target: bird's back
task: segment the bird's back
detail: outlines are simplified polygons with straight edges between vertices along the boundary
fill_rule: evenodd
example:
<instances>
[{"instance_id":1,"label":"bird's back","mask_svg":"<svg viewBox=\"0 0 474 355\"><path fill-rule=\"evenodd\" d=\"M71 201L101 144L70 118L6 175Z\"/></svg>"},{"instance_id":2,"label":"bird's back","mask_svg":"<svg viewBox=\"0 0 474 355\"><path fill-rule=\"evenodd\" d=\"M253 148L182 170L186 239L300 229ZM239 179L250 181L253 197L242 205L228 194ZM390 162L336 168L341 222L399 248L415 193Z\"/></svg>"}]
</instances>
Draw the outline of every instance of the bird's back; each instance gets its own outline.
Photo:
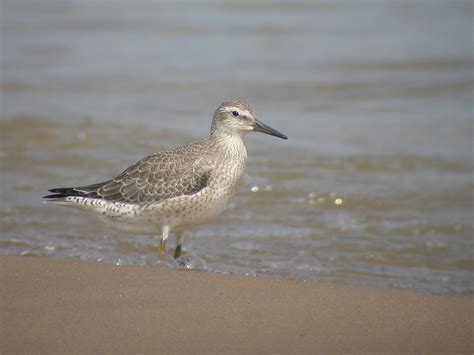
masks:
<instances>
[{"instance_id":1,"label":"bird's back","mask_svg":"<svg viewBox=\"0 0 474 355\"><path fill-rule=\"evenodd\" d=\"M183 195L192 195L207 186L211 173L212 161L209 157L212 149L208 140L200 140L181 147L151 155L144 158L129 167L116 177L110 180L95 184L84 186L68 188L59 188L51 189L52 194L44 197L49 201L62 203L67 201L67 197L84 197L98 199L110 202L118 202L141 205L146 205L159 202Z\"/></svg>"}]
</instances>

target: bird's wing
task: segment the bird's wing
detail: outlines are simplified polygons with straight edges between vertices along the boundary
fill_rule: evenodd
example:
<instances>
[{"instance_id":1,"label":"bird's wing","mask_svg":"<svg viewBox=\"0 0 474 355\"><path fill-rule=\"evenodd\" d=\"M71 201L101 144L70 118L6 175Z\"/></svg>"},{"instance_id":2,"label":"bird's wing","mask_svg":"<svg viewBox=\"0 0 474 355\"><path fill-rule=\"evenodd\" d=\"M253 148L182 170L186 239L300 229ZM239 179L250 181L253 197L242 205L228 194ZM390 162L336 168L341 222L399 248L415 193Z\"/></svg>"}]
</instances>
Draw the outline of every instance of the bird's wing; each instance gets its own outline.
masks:
<instances>
[{"instance_id":1,"label":"bird's wing","mask_svg":"<svg viewBox=\"0 0 474 355\"><path fill-rule=\"evenodd\" d=\"M207 186L211 170L199 154L178 149L178 150L164 152L149 156L142 159L128 168L115 178L109 181L97 184L74 188L74 190L91 196L113 202L119 202L143 204L157 203L164 200L184 195L193 195Z\"/></svg>"}]
</instances>

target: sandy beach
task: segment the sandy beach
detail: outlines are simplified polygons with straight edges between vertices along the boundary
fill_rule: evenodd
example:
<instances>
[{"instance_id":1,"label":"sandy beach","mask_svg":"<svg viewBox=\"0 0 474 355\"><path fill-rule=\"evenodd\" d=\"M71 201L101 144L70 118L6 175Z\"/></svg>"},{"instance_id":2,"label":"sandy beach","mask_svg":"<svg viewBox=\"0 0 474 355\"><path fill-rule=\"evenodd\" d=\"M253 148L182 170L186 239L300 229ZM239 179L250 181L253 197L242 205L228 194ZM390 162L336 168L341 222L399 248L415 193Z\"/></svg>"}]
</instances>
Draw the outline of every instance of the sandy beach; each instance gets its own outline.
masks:
<instances>
[{"instance_id":1,"label":"sandy beach","mask_svg":"<svg viewBox=\"0 0 474 355\"><path fill-rule=\"evenodd\" d=\"M74 260L56 260L48 258L1 256L1 353L163 353L340 353L344 352L449 353L474 352L473 327L474 303L466 299L441 297L391 290L356 288L338 285L301 283L289 280L278 280L191 271L170 270L157 268L118 266Z\"/></svg>"}]
</instances>

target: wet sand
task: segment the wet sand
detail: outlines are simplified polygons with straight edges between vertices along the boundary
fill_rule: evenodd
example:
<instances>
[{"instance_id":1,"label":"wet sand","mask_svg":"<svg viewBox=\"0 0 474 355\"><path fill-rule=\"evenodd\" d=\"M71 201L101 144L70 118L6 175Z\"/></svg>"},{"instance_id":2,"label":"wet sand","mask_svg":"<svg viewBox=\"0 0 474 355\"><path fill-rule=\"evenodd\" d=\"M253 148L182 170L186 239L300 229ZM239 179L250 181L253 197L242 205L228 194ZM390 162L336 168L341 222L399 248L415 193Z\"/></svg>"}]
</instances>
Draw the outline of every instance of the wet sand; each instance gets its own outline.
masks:
<instances>
[{"instance_id":1,"label":"wet sand","mask_svg":"<svg viewBox=\"0 0 474 355\"><path fill-rule=\"evenodd\" d=\"M393 290L369 289L326 284L308 284L291 281L143 267L118 266L72 260L54 260L46 258L1 256L1 353L163 353L294 353L337 352L457 353L474 351L473 333L474 303L466 299L441 297Z\"/></svg>"}]
</instances>

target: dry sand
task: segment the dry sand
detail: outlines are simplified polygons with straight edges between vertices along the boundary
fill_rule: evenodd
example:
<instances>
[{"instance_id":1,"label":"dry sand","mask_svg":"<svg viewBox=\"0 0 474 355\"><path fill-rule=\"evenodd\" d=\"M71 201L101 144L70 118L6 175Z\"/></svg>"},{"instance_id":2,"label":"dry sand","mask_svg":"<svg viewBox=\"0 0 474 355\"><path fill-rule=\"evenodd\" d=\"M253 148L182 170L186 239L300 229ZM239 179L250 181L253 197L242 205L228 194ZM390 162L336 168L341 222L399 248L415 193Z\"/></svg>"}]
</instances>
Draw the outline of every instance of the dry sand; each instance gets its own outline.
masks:
<instances>
[{"instance_id":1,"label":"dry sand","mask_svg":"<svg viewBox=\"0 0 474 355\"><path fill-rule=\"evenodd\" d=\"M1 319L0 350L1 354L16 353L138 353L338 353L344 352L447 353L474 352L473 323L474 302L463 299L439 297L398 291L303 283L190 271L168 270L156 268L116 266L72 260L54 260L46 258L6 256L0 258L1 272Z\"/></svg>"}]
</instances>

